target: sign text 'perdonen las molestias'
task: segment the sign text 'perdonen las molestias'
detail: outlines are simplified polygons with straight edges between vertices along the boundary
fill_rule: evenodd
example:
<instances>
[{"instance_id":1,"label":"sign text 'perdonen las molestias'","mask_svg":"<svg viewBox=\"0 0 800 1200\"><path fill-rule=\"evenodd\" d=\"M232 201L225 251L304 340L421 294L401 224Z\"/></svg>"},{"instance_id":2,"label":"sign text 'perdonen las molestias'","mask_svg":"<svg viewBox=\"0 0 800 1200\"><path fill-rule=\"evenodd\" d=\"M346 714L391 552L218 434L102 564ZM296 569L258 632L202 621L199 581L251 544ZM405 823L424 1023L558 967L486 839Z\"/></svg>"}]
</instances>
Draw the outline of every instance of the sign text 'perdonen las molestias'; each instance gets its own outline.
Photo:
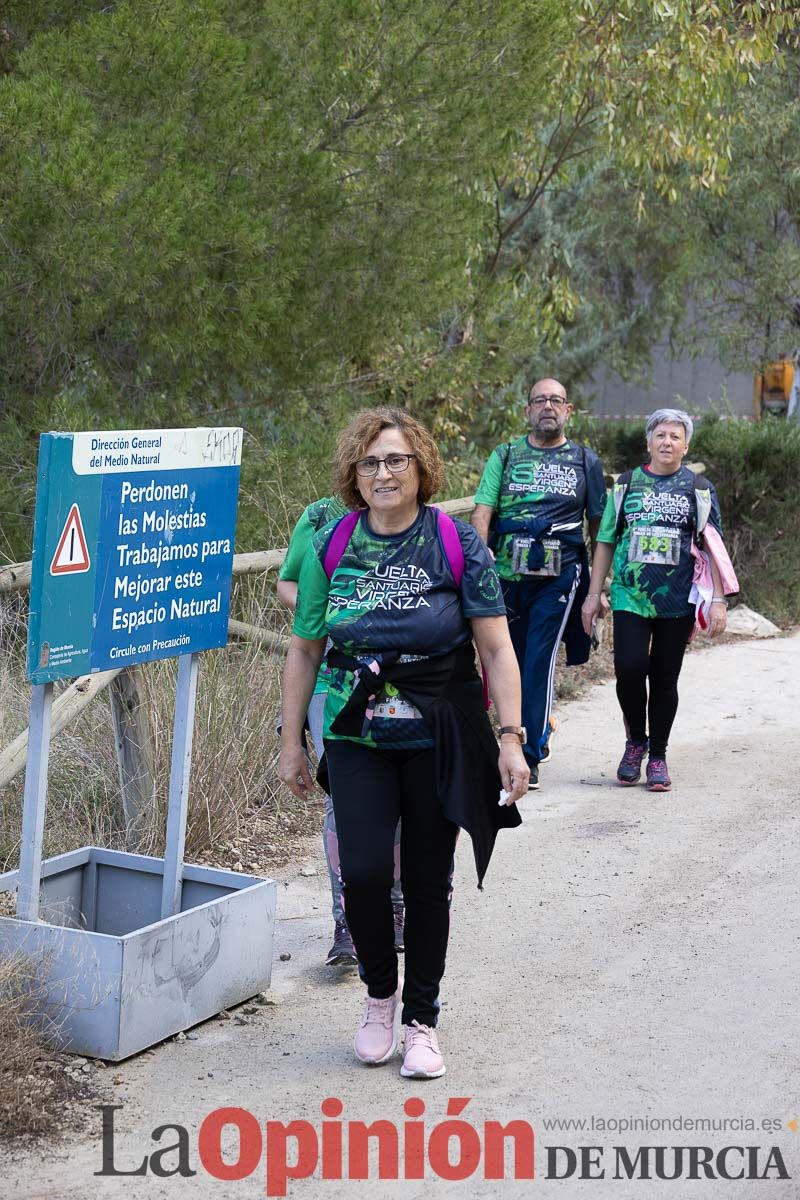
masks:
<instances>
[{"instance_id":1,"label":"sign text 'perdonen las molestias'","mask_svg":"<svg viewBox=\"0 0 800 1200\"><path fill-rule=\"evenodd\" d=\"M226 644L242 438L241 428L43 433L40 442L29 627L28 674L35 684L155 659L209 649Z\"/></svg>"}]
</instances>

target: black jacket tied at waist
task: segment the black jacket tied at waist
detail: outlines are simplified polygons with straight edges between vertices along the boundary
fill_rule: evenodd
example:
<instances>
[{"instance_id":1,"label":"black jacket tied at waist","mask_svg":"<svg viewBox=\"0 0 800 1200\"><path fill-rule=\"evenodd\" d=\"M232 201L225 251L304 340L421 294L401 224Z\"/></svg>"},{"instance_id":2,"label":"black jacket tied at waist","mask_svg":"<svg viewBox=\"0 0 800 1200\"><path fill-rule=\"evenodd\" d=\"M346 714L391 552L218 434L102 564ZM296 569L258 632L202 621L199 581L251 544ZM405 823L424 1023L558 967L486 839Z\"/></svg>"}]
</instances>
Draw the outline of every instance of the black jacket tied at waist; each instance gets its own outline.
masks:
<instances>
[{"instance_id":1,"label":"black jacket tied at waist","mask_svg":"<svg viewBox=\"0 0 800 1200\"><path fill-rule=\"evenodd\" d=\"M473 645L469 642L450 653L418 661L400 662L396 653L368 662L332 648L327 655L328 666L355 672L356 680L353 692L331 726L331 732L340 736L360 738L371 699L389 682L420 711L427 727L431 730L435 743L436 790L445 816L471 834L479 888L488 867L498 830L522 824L517 807L498 804L502 784L498 766L498 748L485 710L482 685L476 671ZM328 774L323 761L318 778L325 788Z\"/></svg>"}]
</instances>

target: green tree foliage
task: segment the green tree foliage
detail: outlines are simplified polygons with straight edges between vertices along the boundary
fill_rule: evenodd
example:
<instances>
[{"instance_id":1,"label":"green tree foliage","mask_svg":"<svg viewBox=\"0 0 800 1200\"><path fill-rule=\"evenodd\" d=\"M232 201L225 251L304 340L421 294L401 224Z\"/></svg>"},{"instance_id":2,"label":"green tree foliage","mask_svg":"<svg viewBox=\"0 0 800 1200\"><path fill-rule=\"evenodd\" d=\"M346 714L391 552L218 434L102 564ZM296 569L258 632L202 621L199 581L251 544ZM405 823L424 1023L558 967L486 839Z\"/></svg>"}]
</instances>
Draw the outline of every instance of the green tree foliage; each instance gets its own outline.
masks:
<instances>
[{"instance_id":1,"label":"green tree foliage","mask_svg":"<svg viewBox=\"0 0 800 1200\"><path fill-rule=\"evenodd\" d=\"M696 310L705 314L701 329L677 321L676 340L690 351L713 343L726 365L751 372L757 363L791 352L800 342L800 59L796 52L784 55L782 69L764 73L749 97L732 139L730 172L724 196L690 196L682 210L689 288Z\"/></svg>"},{"instance_id":2,"label":"green tree foliage","mask_svg":"<svg viewBox=\"0 0 800 1200\"><path fill-rule=\"evenodd\" d=\"M581 0L563 8L571 33L568 51L535 63L549 78L545 101L500 134L490 179L476 179L487 213L483 233L470 254L469 273L449 321L421 333L402 365L389 356L384 377L398 395L417 397L447 434L472 425L469 413L478 413L478 441L485 431L502 433L510 395L517 398L535 371L555 371L571 385L586 381L601 361L627 374L645 364L652 344L685 314L689 280L697 280L702 251L693 254L687 214L703 212L705 201L726 209L726 188L732 184L731 160L747 107L765 78L775 74L781 47L793 36L799 18L790 4L688 3L603 3Z\"/></svg>"},{"instance_id":3,"label":"green tree foliage","mask_svg":"<svg viewBox=\"0 0 800 1200\"><path fill-rule=\"evenodd\" d=\"M493 306L495 275L512 276L511 300L530 300L528 329L553 342L579 303L563 262L524 280L514 237L551 187L567 180L570 165L604 151L643 202L647 187L671 196L675 165L686 170L690 186L716 187L725 174L730 128L726 106L733 89L773 55L776 39L789 23L789 4L623 0L611 5L595 0L499 2L414 1L400 6L357 0L324 9L303 0L266 7L242 0L129 0L109 8L85 1L62 9L48 0L11 6L9 22L25 45L0 93L0 136L7 266L0 277L2 350L13 390L63 385L81 362L90 361L115 390L136 398L152 391L228 393L239 386L268 397L284 387L355 373L394 342L440 318L449 303L478 323Z\"/></svg>"},{"instance_id":4,"label":"green tree foliage","mask_svg":"<svg viewBox=\"0 0 800 1200\"><path fill-rule=\"evenodd\" d=\"M207 0L132 2L31 39L0 92L0 164L4 195L3 235L9 252L0 280L4 364L13 388L35 390L69 381L78 365L89 360L115 390L135 398L156 390L229 395L237 386L267 397L293 383L312 384L345 362L358 366L380 343L435 313L464 265L465 246L481 215L463 185L482 170L494 141L495 121L508 125L518 108L537 102L545 81L524 69L523 47L548 44L559 24L555 7L547 1L460 5L451 0L390 7L364 0L322 9L303 0L268 6Z\"/></svg>"}]
</instances>

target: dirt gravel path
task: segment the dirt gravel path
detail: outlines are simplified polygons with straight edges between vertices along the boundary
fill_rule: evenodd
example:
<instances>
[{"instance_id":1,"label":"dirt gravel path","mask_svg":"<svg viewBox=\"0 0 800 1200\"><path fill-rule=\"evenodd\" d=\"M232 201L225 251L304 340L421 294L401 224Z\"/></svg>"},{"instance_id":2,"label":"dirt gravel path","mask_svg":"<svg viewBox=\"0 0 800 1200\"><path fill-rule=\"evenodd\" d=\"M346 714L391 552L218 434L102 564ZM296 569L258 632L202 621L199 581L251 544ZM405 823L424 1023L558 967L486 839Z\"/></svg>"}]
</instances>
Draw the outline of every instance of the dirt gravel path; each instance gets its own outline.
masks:
<instances>
[{"instance_id":1,"label":"dirt gravel path","mask_svg":"<svg viewBox=\"0 0 800 1200\"><path fill-rule=\"evenodd\" d=\"M302 878L296 868L280 886L272 1003L243 1025L217 1019L197 1028L197 1040L170 1042L105 1072L117 1111L116 1164L129 1171L155 1148L151 1130L175 1122L187 1127L194 1177L94 1177L101 1164L99 1113L78 1137L3 1159L4 1197L91 1200L95 1197L253 1197L264 1194L264 1162L248 1180L223 1183L209 1176L198 1161L196 1133L204 1116L221 1105L247 1108L259 1121L305 1119L320 1131L320 1103L328 1096L343 1101L343 1122L382 1119L402 1125L404 1100L422 1096L428 1133L444 1118L449 1098L470 1097L463 1116L481 1135L485 1120L527 1121L536 1133L536 1182L514 1181L510 1162L502 1181L483 1180L483 1165L466 1181L411 1180L371 1182L314 1178L289 1183L289 1195L297 1198L416 1197L433 1184L439 1197L675 1197L725 1196L779 1200L800 1196L800 1134L786 1125L800 1115L798 745L800 729L800 636L710 648L687 658L670 755L675 791L663 796L613 786L621 726L612 683L601 685L563 709L552 762L541 770L542 789L523 803L523 829L501 837L482 895L476 889L468 844L459 845L452 937L440 1031L449 1074L427 1084L401 1080L398 1061L379 1069L361 1068L352 1058L351 1039L360 1005L360 985L353 973L322 966L330 932L322 858L315 841L307 849L320 874ZM620 1144L634 1157L640 1146L755 1146L762 1172L771 1146L778 1146L791 1179L747 1180L629 1180L613 1178ZM547 1146L598 1146L603 1180L547 1178ZM652 1122L665 1118L731 1120L727 1131L653 1131ZM598 1120L651 1120L651 1131L598 1130ZM546 1121L595 1117L595 1130L547 1130ZM728 1170L739 1171L743 1159L731 1158Z\"/></svg>"}]
</instances>

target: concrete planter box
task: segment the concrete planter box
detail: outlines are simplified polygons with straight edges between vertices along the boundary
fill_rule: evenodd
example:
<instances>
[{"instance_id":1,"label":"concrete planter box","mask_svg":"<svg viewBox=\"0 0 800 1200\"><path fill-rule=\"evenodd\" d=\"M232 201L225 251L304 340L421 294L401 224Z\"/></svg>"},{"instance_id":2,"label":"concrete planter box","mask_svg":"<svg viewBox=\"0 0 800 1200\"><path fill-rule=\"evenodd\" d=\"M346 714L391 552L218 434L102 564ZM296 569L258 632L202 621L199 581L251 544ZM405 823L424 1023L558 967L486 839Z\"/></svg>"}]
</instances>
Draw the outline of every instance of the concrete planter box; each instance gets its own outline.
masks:
<instances>
[{"instance_id":1,"label":"concrete planter box","mask_svg":"<svg viewBox=\"0 0 800 1200\"><path fill-rule=\"evenodd\" d=\"M276 895L275 882L235 872L187 865L182 870L181 912L165 919L160 919L164 859L87 847L42 862L40 922L0 917L0 955L24 954L39 963L38 977L46 988L48 1008L62 1029L63 1050L117 1062L260 992L270 986ZM14 891L18 881L17 871L0 876L0 891Z\"/></svg>"}]
</instances>

